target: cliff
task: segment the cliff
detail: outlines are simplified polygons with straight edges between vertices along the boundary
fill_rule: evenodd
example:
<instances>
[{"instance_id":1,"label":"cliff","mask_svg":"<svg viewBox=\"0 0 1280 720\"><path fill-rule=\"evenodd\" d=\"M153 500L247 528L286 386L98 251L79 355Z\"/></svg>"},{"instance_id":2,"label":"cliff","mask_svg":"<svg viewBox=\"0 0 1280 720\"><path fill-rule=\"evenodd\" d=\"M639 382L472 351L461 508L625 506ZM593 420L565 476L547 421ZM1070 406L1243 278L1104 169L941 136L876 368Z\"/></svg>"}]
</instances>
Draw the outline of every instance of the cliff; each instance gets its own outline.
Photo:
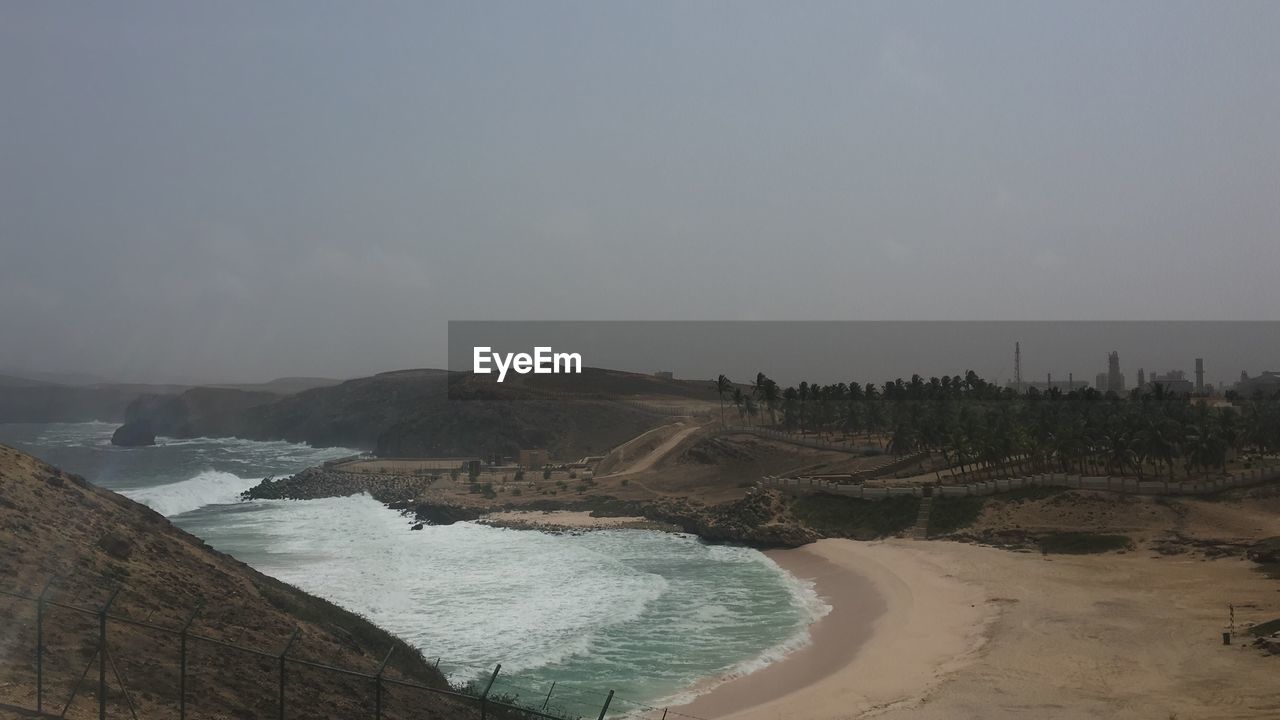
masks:
<instances>
[{"instance_id":1,"label":"cliff","mask_svg":"<svg viewBox=\"0 0 1280 720\"><path fill-rule=\"evenodd\" d=\"M156 435L181 438L201 436L234 436L242 426L243 413L249 409L279 400L281 396L274 393L221 388L196 387L177 395L144 395L131 402L125 410L125 423L113 436L113 443L124 445L148 444L147 437L153 442Z\"/></svg>"},{"instance_id":2,"label":"cliff","mask_svg":"<svg viewBox=\"0 0 1280 720\"><path fill-rule=\"evenodd\" d=\"M272 655L284 647L295 627L300 631L289 657L371 672L393 646L388 676L443 688L447 683L414 649L355 614L264 575L211 548L147 508L5 446L0 446L0 591L36 596L49 578L58 578L50 589L50 600L97 608L119 587L111 615L178 629L195 610L202 608L190 632L218 641L260 648ZM191 653L188 671L197 686L201 717L274 717L276 664L231 651L207 640ZM121 620L111 623L111 688L117 687L116 673L127 682L141 717L177 716L177 639L134 627ZM50 611L45 622L45 701L59 708L96 649L96 618L58 607ZM0 615L6 618L0 665L0 703L34 708L34 604L0 594ZM369 681L295 668L289 698L293 717L346 718L368 715ZM444 718L479 717L472 702L426 692L414 702L384 709L384 717ZM125 717L130 713L122 694L109 691L109 717ZM96 683L84 683L77 704L96 704Z\"/></svg>"}]
</instances>

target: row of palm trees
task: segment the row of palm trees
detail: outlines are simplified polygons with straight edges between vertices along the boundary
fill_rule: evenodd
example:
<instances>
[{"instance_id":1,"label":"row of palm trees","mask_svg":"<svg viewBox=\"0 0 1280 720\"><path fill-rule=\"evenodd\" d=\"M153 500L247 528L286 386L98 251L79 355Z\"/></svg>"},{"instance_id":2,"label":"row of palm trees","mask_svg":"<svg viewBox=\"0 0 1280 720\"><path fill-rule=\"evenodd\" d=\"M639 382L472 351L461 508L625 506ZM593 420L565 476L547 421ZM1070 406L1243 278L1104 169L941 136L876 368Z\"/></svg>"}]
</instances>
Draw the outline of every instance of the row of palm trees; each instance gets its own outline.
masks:
<instances>
[{"instance_id":1,"label":"row of palm trees","mask_svg":"<svg viewBox=\"0 0 1280 720\"><path fill-rule=\"evenodd\" d=\"M1122 396L1093 389L1021 393L989 383L970 371L963 376L899 379L881 385L852 383L824 385L804 382L784 389L761 372L749 386L737 385L721 374L716 383L724 423L726 397L735 405L740 421L807 435L877 443L896 454L926 451L941 455L947 467L964 472L983 466L1001 473L1062 471L1095 474L1176 476L1225 469L1229 458L1243 452L1280 453L1280 394L1239 399L1230 407L1211 407L1202 399L1165 391L1158 385L1148 392Z\"/></svg>"}]
</instances>

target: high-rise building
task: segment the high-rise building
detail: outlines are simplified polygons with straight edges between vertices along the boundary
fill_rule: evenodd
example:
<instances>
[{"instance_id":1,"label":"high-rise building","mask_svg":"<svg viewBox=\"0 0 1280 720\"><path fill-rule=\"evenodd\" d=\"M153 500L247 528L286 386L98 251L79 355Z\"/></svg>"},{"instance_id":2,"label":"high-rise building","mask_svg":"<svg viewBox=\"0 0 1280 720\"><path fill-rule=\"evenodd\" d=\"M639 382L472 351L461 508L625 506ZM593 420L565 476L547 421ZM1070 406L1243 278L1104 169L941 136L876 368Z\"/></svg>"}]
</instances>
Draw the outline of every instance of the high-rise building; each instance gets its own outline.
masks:
<instances>
[{"instance_id":1,"label":"high-rise building","mask_svg":"<svg viewBox=\"0 0 1280 720\"><path fill-rule=\"evenodd\" d=\"M1204 390L1204 366L1202 358L1195 358L1195 390L1197 394L1203 394Z\"/></svg>"},{"instance_id":2,"label":"high-rise building","mask_svg":"<svg viewBox=\"0 0 1280 720\"><path fill-rule=\"evenodd\" d=\"M1120 370L1118 351L1113 351L1108 354L1107 386L1106 391L1114 392L1121 395L1125 390L1125 386L1124 377Z\"/></svg>"},{"instance_id":3,"label":"high-rise building","mask_svg":"<svg viewBox=\"0 0 1280 720\"><path fill-rule=\"evenodd\" d=\"M1104 372L1099 372L1095 378L1095 386L1098 391L1102 393L1106 393L1108 389L1108 375Z\"/></svg>"},{"instance_id":4,"label":"high-rise building","mask_svg":"<svg viewBox=\"0 0 1280 720\"><path fill-rule=\"evenodd\" d=\"M1145 371L1143 368L1139 368L1137 375L1137 387L1140 389L1144 388L1146 383L1145 378Z\"/></svg>"}]
</instances>

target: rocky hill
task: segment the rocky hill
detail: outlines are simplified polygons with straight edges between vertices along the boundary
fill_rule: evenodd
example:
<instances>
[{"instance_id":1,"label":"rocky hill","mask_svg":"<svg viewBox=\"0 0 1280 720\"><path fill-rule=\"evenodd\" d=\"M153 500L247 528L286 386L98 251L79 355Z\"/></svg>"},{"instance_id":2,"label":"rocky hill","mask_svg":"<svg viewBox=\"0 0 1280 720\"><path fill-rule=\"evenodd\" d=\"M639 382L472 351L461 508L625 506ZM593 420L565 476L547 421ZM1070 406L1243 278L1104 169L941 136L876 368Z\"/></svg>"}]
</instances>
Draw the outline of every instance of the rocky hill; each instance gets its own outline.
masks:
<instances>
[{"instance_id":1,"label":"rocky hill","mask_svg":"<svg viewBox=\"0 0 1280 720\"><path fill-rule=\"evenodd\" d=\"M122 422L128 419L130 406L143 401L151 406L191 390L191 385L121 383L74 384L16 375L0 374L0 422L84 422L91 421ZM210 385L220 391L241 391L275 398L313 388L334 385L341 381L324 378L299 377L281 378L263 383Z\"/></svg>"},{"instance_id":2,"label":"rocky hill","mask_svg":"<svg viewBox=\"0 0 1280 720\"><path fill-rule=\"evenodd\" d=\"M212 640L262 649L265 658L234 651L207 640L194 642L189 662L190 694L201 718L274 717L276 710L276 659L296 627L300 633L289 657L371 673L394 646L387 675L439 688L448 685L417 651L355 614L268 577L211 548L147 508L5 446L0 446L0 590L33 596L53 577L50 599L79 607L98 607L119 587L111 615L178 629L196 609L201 608L191 632ZM178 638L113 620L110 626L109 717L128 717L129 711L117 677L124 682L141 717L177 717ZM58 712L75 687L80 686L69 717L87 716L96 705L96 668L85 682L79 680L97 648L97 619L56 607L45 616L45 702ZM26 708L35 706L35 604L0 594L0 703ZM372 716L372 689L367 679L293 666L288 701L292 717L346 718ZM478 718L473 701L397 687L385 695L384 718Z\"/></svg>"},{"instance_id":3,"label":"rocky hill","mask_svg":"<svg viewBox=\"0 0 1280 720\"><path fill-rule=\"evenodd\" d=\"M138 445L153 444L156 435L181 438L200 436L214 437L237 435L243 424L242 417L245 410L277 401L282 397L274 393L223 388L197 387L176 395L145 394L131 402L125 412L125 424L113 435L113 442L118 445Z\"/></svg>"},{"instance_id":4,"label":"rocky hill","mask_svg":"<svg viewBox=\"0 0 1280 720\"><path fill-rule=\"evenodd\" d=\"M13 382L9 384L0 384L0 422L82 422L95 421L118 422L124 419L126 406L144 392L133 387L109 387L95 388Z\"/></svg>"},{"instance_id":5,"label":"rocky hill","mask_svg":"<svg viewBox=\"0 0 1280 720\"><path fill-rule=\"evenodd\" d=\"M285 440L321 446L345 446L373 450L386 456L510 455L523 448L546 448L558 459L601 453L665 421L664 408L692 402L708 403L716 397L709 383L663 380L637 374L588 369L569 393L562 385L527 382L500 386L441 370L409 370L386 373L282 396L207 388L189 391L175 400L140 401L130 408L129 425L150 427L156 434L174 436L234 436L262 440Z\"/></svg>"}]
</instances>

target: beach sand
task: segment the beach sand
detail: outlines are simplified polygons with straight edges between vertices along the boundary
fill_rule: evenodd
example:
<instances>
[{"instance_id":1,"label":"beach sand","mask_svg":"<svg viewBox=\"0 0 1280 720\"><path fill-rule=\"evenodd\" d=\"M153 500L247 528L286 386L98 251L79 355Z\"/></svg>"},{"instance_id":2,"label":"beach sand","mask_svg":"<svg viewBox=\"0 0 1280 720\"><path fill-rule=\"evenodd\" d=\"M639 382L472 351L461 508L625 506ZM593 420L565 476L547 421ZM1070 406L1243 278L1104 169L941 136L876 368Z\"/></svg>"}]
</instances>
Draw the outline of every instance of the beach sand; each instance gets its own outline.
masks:
<instances>
[{"instance_id":1,"label":"beach sand","mask_svg":"<svg viewBox=\"0 0 1280 720\"><path fill-rule=\"evenodd\" d=\"M678 711L701 717L752 720L878 717L893 720L1151 718L1280 718L1280 659L1240 645L1222 646L1221 635L1228 623L1228 603L1235 604L1237 626L1280 617L1280 584L1256 572L1247 560L1155 556L1145 551L1095 556L1045 556L949 542L824 540L800 549L769 553L775 560L801 578L811 578L834 610L812 627L813 643L756 673L726 682Z\"/></svg>"},{"instance_id":2,"label":"beach sand","mask_svg":"<svg viewBox=\"0 0 1280 720\"><path fill-rule=\"evenodd\" d=\"M669 529L668 526L651 521L643 517L612 517L594 516L588 511L570 511L566 510L546 511L511 510L491 513L480 518L480 522L498 527L521 529L556 531L569 530L632 529Z\"/></svg>"}]
</instances>

